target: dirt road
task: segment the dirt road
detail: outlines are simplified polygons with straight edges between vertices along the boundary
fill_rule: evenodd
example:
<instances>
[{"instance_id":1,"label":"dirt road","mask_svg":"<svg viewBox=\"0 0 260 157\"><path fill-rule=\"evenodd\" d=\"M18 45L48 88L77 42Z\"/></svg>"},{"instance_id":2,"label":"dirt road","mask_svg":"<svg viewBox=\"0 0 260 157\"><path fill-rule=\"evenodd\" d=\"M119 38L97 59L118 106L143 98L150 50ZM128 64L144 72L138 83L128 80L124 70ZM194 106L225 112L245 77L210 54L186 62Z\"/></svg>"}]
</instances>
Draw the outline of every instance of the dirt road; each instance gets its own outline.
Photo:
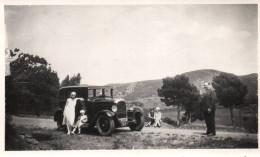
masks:
<instances>
[{"instance_id":1,"label":"dirt road","mask_svg":"<svg viewBox=\"0 0 260 157\"><path fill-rule=\"evenodd\" d=\"M147 127L143 128L141 132L133 132L127 127L114 130L113 136L105 137L99 135L96 128L88 130L83 130L82 135L68 135L63 131L56 130L56 123L51 119L45 119L22 117L18 117L14 116L12 123L14 124L18 139L14 139L14 142L10 142L10 145L6 145L6 150L76 150L99 149L174 149L185 148L183 149L202 148L257 148L258 146L257 134L236 133L230 132L217 132L217 136L213 137L208 137L201 134L206 130L177 129L164 123L161 128ZM30 138L31 142L24 139L27 135Z\"/></svg>"},{"instance_id":2,"label":"dirt road","mask_svg":"<svg viewBox=\"0 0 260 157\"><path fill-rule=\"evenodd\" d=\"M22 117L18 117L14 116L13 119L13 124L20 126L23 126L28 128L37 127L44 129L56 129L57 127L56 123L52 120L54 119L44 119L34 118ZM168 134L187 135L191 136L192 135L201 135L206 131L204 130L198 130L182 129L178 129L174 128L169 125L165 124L163 124L161 128L148 127L144 127L141 132L146 133L155 133ZM219 132L218 130L217 135L218 137L222 137L226 138L231 137L229 138L244 139L257 139L257 134L242 133L226 132ZM119 130L126 130L124 131L131 130L127 127L118 129Z\"/></svg>"}]
</instances>

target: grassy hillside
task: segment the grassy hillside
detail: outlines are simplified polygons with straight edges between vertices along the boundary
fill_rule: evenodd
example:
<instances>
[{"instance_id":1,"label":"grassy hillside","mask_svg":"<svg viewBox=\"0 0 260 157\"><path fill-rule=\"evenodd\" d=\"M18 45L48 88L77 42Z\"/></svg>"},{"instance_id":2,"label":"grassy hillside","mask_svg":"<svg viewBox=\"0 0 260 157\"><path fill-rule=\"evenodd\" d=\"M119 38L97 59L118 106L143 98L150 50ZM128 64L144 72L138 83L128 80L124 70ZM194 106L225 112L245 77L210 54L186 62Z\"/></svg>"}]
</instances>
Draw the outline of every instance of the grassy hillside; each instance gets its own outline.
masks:
<instances>
[{"instance_id":1,"label":"grassy hillside","mask_svg":"<svg viewBox=\"0 0 260 157\"><path fill-rule=\"evenodd\" d=\"M160 106L162 108L166 108L165 104L163 104L157 94L157 89L161 87L162 85L162 79L158 79L160 80L151 80L119 84L111 84L114 88L114 93L115 97L118 97L123 98L128 101L138 101L144 103L144 108L148 108L156 106ZM184 73L189 79L190 83L194 84L198 89L201 93L205 92L204 91L203 84L204 81L212 82L213 77L218 75L222 72L215 70L205 69L207 70L200 70ZM257 80L258 75L256 73L252 74L240 76L239 77L241 78L242 82L248 86L248 94L246 95L247 103L252 103L248 101L251 100L257 96L258 81Z\"/></svg>"}]
</instances>

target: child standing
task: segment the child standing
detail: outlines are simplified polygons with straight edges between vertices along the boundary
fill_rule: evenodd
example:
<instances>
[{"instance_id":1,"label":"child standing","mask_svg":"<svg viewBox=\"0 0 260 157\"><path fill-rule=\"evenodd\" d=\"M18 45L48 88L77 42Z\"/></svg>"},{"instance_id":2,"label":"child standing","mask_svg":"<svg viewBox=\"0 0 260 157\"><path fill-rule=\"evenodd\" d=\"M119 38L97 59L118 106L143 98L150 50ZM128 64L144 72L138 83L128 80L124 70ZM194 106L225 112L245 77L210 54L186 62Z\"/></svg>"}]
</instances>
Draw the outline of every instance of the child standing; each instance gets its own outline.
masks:
<instances>
[{"instance_id":1,"label":"child standing","mask_svg":"<svg viewBox=\"0 0 260 157\"><path fill-rule=\"evenodd\" d=\"M78 134L82 133L81 132L81 126L84 124L88 121L87 115L85 115L85 111L83 110L81 110L80 113L80 115L77 120L76 125L72 132L73 135L76 130L77 128L78 130Z\"/></svg>"}]
</instances>

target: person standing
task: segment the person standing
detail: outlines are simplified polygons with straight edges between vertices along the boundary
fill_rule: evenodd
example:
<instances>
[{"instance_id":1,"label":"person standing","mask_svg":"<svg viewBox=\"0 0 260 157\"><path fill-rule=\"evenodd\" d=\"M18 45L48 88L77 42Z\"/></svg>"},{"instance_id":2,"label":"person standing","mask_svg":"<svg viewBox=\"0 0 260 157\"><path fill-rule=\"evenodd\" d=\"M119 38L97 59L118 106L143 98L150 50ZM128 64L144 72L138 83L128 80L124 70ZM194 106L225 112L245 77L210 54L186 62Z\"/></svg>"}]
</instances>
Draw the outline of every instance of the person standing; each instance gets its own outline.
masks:
<instances>
[{"instance_id":1,"label":"person standing","mask_svg":"<svg viewBox=\"0 0 260 157\"><path fill-rule=\"evenodd\" d=\"M215 105L216 101L216 96L215 92L211 89L211 87L210 83L206 82L204 82L204 88L206 92L202 95L201 104L201 109L203 113L204 116L207 129L206 133L205 134L209 136L214 136L216 135L215 124L215 113L216 109Z\"/></svg>"},{"instance_id":2,"label":"person standing","mask_svg":"<svg viewBox=\"0 0 260 157\"><path fill-rule=\"evenodd\" d=\"M71 92L70 98L67 99L66 104L65 106L63 115L64 115L63 119L63 123L62 124L67 126L67 134L70 134L71 132L71 128L74 124L75 116L75 108L77 101L80 98L76 98L76 92Z\"/></svg>"}]
</instances>

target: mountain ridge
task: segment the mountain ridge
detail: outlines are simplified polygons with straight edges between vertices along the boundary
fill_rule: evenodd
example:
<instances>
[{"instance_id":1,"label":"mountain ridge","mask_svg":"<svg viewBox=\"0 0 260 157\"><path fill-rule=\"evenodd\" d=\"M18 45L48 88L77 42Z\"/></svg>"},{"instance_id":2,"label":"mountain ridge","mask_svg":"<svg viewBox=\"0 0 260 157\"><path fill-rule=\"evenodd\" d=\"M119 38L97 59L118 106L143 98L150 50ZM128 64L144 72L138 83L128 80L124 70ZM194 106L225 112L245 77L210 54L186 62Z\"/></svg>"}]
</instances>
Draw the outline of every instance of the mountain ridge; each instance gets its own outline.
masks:
<instances>
[{"instance_id":1,"label":"mountain ridge","mask_svg":"<svg viewBox=\"0 0 260 157\"><path fill-rule=\"evenodd\" d=\"M127 83L117 83L107 84L114 87L114 96L117 97L123 98L127 101L137 101L143 103L145 108L149 108L151 107L158 106L163 107L163 108L167 106L161 102L159 96L158 98L157 89L161 87L163 83L161 79L156 79L152 80L146 80ZM211 69L204 69L200 70L196 70L188 72L182 73L189 78L189 82L197 87L201 94L202 93L204 92L203 83L205 81L210 82L211 84L213 77L218 75L223 72L217 70ZM250 99L255 98L258 92L257 90L258 84L258 75L257 73L254 73L250 74L237 76L241 79L242 82L248 86L248 93L246 96L246 102ZM176 76L171 76L172 79Z\"/></svg>"}]
</instances>

